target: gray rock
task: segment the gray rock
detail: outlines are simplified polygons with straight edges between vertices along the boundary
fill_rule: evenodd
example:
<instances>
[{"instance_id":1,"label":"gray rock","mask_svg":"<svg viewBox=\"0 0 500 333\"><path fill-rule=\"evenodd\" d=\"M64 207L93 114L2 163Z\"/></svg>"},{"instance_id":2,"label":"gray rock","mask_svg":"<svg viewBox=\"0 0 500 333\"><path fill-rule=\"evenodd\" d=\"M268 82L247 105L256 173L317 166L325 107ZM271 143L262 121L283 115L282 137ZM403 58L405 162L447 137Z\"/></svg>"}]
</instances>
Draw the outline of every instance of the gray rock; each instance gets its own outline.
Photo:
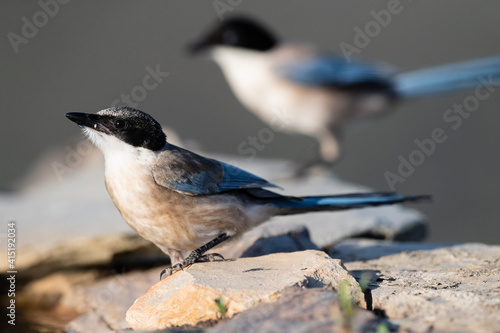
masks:
<instances>
[{"instance_id":1,"label":"gray rock","mask_svg":"<svg viewBox=\"0 0 500 333\"><path fill-rule=\"evenodd\" d=\"M262 303L275 302L286 288L293 286L316 288L321 287L332 287L337 290L341 283L349 283L349 296L358 303L364 304L364 297L357 283L344 268L339 260L330 259L324 252L311 250L301 252L273 254L256 258L244 258L233 261L205 263L196 264L165 279L153 286L145 295L141 296L127 312L126 320L134 330L152 330L185 325L194 326L204 322L216 321L221 318L222 312L216 305L215 300L222 299L225 316L229 317Z\"/></svg>"},{"instance_id":2,"label":"gray rock","mask_svg":"<svg viewBox=\"0 0 500 333\"><path fill-rule=\"evenodd\" d=\"M308 250L320 250L310 239L308 230L303 226L296 226L295 229L289 231L283 235L281 228L276 228L275 230L267 229L268 233L262 234L259 229L258 231L251 230L246 233L239 239L230 242L212 251L220 254L227 258L256 257L273 253L287 253Z\"/></svg>"},{"instance_id":3,"label":"gray rock","mask_svg":"<svg viewBox=\"0 0 500 333\"><path fill-rule=\"evenodd\" d=\"M422 250L431 250L448 246L452 246L454 244L436 243L412 242L396 242L368 239L352 239L342 241L330 249L328 253L333 258L340 259L344 262L357 261L363 261L375 259L386 256L399 253Z\"/></svg>"},{"instance_id":4,"label":"gray rock","mask_svg":"<svg viewBox=\"0 0 500 333\"><path fill-rule=\"evenodd\" d=\"M68 325L65 330L66 333L91 333L95 332L104 333L111 333L116 331L111 329L98 313L94 312L90 312L90 313L83 315L72 321Z\"/></svg>"},{"instance_id":5,"label":"gray rock","mask_svg":"<svg viewBox=\"0 0 500 333\"><path fill-rule=\"evenodd\" d=\"M208 330L209 333L230 333L235 332L256 333L295 332L293 333L346 332L348 327L354 332L376 332L379 326L391 327L389 323L376 317L373 313L356 307L352 316L348 318L343 310L342 312L336 293L330 290L318 289L306 289L294 287L285 290L279 300L275 303L261 304L240 314L233 319Z\"/></svg>"},{"instance_id":6,"label":"gray rock","mask_svg":"<svg viewBox=\"0 0 500 333\"><path fill-rule=\"evenodd\" d=\"M346 266L350 272L358 277L363 276L368 277L372 300L367 302L368 307L385 313L391 321L413 332L427 332L431 330L439 330L445 332L500 332L500 247L473 243L457 245L410 244L405 250L404 244L391 245L383 242L359 241L359 245L355 246L350 241L350 250L359 251L360 255L348 254L350 258L359 258L380 257L372 260L347 262ZM345 244L338 247L347 253ZM374 255L366 255L367 251L371 251ZM386 256L388 252L397 253Z\"/></svg>"}]
</instances>

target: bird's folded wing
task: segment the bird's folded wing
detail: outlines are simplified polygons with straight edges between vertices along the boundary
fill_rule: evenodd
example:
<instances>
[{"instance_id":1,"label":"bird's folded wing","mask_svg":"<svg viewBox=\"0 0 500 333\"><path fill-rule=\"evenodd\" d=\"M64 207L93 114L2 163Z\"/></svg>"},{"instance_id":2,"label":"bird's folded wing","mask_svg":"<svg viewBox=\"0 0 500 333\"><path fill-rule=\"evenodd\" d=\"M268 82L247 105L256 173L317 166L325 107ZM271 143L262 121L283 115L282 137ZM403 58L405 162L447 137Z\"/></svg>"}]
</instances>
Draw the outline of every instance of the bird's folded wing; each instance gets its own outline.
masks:
<instances>
[{"instance_id":1,"label":"bird's folded wing","mask_svg":"<svg viewBox=\"0 0 500 333\"><path fill-rule=\"evenodd\" d=\"M298 84L313 86L330 87L345 87L367 83L377 83L386 85L390 85L392 77L395 71L391 67L378 64L374 64L357 60L348 60L344 57L333 54L317 54L317 55L288 62L278 65L276 69L279 75Z\"/></svg>"},{"instance_id":2,"label":"bird's folded wing","mask_svg":"<svg viewBox=\"0 0 500 333\"><path fill-rule=\"evenodd\" d=\"M157 184L172 190L186 194L197 195L215 194L231 190L270 187L278 187L263 179L250 173L231 165L201 156L180 148L176 147L174 149L164 152L153 170L153 176Z\"/></svg>"}]
</instances>

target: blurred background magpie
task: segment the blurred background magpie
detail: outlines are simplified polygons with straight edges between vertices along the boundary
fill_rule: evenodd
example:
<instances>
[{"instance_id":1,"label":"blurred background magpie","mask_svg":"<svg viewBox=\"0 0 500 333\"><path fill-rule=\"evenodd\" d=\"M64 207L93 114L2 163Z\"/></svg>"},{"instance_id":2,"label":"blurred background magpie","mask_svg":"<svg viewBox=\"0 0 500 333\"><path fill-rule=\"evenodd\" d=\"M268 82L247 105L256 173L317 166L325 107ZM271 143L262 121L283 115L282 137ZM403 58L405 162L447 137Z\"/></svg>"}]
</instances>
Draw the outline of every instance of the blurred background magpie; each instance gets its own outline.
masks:
<instances>
[{"instance_id":1,"label":"blurred background magpie","mask_svg":"<svg viewBox=\"0 0 500 333\"><path fill-rule=\"evenodd\" d=\"M259 22L249 17L233 17L220 22L189 47L194 54L207 49L210 56L221 68L232 90L243 105L264 121L275 126L279 122L284 131L311 136L319 142L320 157L325 162L333 162L339 157L340 151L337 134L343 124L358 117L377 114L403 99L421 97L475 87L482 84L491 85L500 85L500 56L479 59L401 73L391 66L353 59L351 53L334 54L309 45L281 43L278 38ZM279 113L284 113L287 118L279 119Z\"/></svg>"}]
</instances>

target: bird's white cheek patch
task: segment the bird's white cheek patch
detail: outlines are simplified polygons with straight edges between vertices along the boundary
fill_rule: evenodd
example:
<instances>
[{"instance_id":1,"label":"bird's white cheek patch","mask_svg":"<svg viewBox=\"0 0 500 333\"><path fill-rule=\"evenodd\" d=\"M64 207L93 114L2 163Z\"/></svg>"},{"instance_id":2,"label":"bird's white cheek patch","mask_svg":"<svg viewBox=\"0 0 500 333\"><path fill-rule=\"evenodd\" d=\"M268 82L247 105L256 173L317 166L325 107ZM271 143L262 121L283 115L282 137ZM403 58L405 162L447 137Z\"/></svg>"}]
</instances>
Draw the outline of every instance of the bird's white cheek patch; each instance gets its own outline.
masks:
<instances>
[{"instance_id":1,"label":"bird's white cheek patch","mask_svg":"<svg viewBox=\"0 0 500 333\"><path fill-rule=\"evenodd\" d=\"M84 127L83 130L84 134L92 143L100 148L102 139L99 134L95 131L87 127Z\"/></svg>"}]
</instances>

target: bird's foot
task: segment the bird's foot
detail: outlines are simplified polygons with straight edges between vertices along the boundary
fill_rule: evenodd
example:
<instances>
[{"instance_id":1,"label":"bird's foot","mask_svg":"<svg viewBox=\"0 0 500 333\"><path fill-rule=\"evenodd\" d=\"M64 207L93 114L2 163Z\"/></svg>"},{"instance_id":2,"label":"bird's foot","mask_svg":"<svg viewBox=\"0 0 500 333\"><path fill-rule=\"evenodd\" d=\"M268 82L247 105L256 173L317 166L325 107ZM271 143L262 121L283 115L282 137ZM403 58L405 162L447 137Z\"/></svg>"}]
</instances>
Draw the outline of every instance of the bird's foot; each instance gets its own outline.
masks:
<instances>
[{"instance_id":1,"label":"bird's foot","mask_svg":"<svg viewBox=\"0 0 500 333\"><path fill-rule=\"evenodd\" d=\"M225 261L225 258L221 255L217 253L208 253L210 254L205 254L200 256L200 257L195 259L187 258L182 263L178 263L170 267L168 267L163 270L162 271L160 275L160 280L161 280L165 277L170 276L179 271L184 269L184 267L191 265L196 262L213 262L218 260Z\"/></svg>"},{"instance_id":2,"label":"bird's foot","mask_svg":"<svg viewBox=\"0 0 500 333\"><path fill-rule=\"evenodd\" d=\"M184 266L185 266L184 263L179 263L169 267L165 268L160 274L160 280L161 280L165 277L166 277L170 276L177 272L181 270L183 270Z\"/></svg>"},{"instance_id":3,"label":"bird's foot","mask_svg":"<svg viewBox=\"0 0 500 333\"><path fill-rule=\"evenodd\" d=\"M176 264L163 270L160 275L160 280L165 276L169 276L180 270L196 262L214 261L218 258L224 260L225 260L221 255L216 253L204 254L207 251L221 243L231 237L226 234L227 233L223 233L212 240L206 244L195 250L191 252L189 256L185 258L182 262Z\"/></svg>"},{"instance_id":4,"label":"bird's foot","mask_svg":"<svg viewBox=\"0 0 500 333\"><path fill-rule=\"evenodd\" d=\"M208 254L202 255L201 257L196 260L196 262L213 262L218 260L219 258L221 261L225 261L225 258L221 255L217 253L210 253Z\"/></svg>"}]
</instances>

